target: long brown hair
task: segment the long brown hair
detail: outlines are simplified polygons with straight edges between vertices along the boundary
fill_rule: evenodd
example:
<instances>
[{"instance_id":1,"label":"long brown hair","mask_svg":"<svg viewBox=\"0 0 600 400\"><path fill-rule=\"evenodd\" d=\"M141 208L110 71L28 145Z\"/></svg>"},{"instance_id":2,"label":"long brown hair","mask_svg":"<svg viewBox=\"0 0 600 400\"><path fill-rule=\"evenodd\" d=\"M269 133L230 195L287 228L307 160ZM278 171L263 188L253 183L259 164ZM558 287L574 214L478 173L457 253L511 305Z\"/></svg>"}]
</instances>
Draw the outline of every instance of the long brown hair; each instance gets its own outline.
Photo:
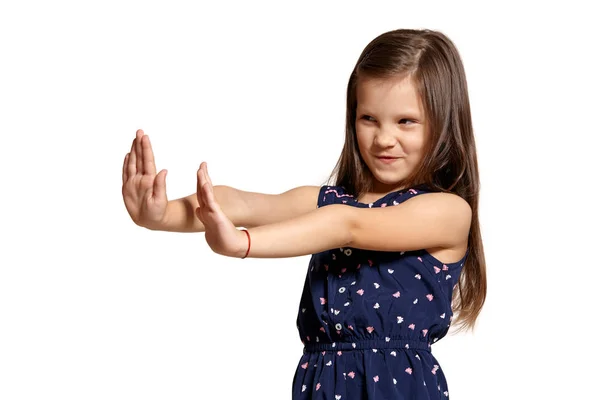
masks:
<instances>
[{"instance_id":1,"label":"long brown hair","mask_svg":"<svg viewBox=\"0 0 600 400\"><path fill-rule=\"evenodd\" d=\"M479 188L479 174L466 79L463 65L455 45L442 33L430 30L400 29L381 34L367 45L360 56L350 76L347 93L346 135L342 152L328 181L344 188L357 197L373 188L374 177L360 155L356 135L357 82L361 77L382 78L409 75L417 88L426 117L426 122L430 135L421 163L402 184L406 188L419 184L425 184L436 191L455 193L467 201L472 209L472 218L468 242L468 252L458 284L458 289L453 292L453 311L458 314L453 323L459 330L472 329L485 301L487 288L485 261L478 216Z\"/></svg>"}]
</instances>

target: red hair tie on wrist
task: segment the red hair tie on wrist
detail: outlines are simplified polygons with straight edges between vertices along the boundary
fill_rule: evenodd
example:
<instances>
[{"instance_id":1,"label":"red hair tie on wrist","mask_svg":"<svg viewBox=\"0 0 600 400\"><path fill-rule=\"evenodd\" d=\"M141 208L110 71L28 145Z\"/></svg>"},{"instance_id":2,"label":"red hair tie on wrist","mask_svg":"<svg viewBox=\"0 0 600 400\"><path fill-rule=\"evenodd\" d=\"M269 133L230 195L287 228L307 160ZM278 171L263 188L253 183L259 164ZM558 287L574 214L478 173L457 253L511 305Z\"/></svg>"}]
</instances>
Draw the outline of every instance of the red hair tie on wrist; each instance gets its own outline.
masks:
<instances>
[{"instance_id":1,"label":"red hair tie on wrist","mask_svg":"<svg viewBox=\"0 0 600 400\"><path fill-rule=\"evenodd\" d=\"M247 257L249 253L250 249L251 241L250 235L247 229L241 229L246 233L248 240L248 247L246 253L242 258L243 259Z\"/></svg>"}]
</instances>

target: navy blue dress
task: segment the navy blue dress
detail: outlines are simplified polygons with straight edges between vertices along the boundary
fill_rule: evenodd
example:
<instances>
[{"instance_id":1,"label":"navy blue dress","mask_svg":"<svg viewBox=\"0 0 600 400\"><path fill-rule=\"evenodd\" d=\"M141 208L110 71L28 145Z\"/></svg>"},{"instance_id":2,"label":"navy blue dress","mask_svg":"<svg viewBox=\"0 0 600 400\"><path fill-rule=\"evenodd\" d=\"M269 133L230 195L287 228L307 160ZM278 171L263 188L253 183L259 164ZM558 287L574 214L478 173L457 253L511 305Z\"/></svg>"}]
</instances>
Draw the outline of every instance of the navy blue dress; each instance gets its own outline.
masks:
<instances>
[{"instance_id":1,"label":"navy blue dress","mask_svg":"<svg viewBox=\"0 0 600 400\"><path fill-rule=\"evenodd\" d=\"M330 400L445 399L449 398L447 383L438 362L431 353L431 344L445 336L452 321L451 298L466 256L456 263L443 264L424 250L401 252L385 252L347 248L338 248L312 255L300 303L297 324L304 351L294 376L292 394L293 400L316 399ZM334 204L344 204L355 207L377 207L394 206L415 196L430 192L423 186L390 193L371 204L360 203L341 186L322 186L319 193L318 207Z\"/></svg>"}]
</instances>

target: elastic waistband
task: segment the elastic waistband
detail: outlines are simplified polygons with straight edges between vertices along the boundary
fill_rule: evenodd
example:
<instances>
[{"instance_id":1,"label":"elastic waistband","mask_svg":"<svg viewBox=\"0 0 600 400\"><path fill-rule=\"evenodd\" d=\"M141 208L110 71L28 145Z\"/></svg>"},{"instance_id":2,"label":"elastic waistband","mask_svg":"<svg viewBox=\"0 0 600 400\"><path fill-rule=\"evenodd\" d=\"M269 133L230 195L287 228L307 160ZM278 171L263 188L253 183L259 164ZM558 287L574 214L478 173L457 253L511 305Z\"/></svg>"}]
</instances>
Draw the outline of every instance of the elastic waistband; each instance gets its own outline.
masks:
<instances>
[{"instance_id":1,"label":"elastic waistband","mask_svg":"<svg viewBox=\"0 0 600 400\"><path fill-rule=\"evenodd\" d=\"M383 349L413 349L430 351L430 344L424 341L404 339L392 339L388 340L382 339L374 339L370 340L358 340L354 342L313 343L306 343L304 347L304 353L319 352L325 351L330 352L356 350Z\"/></svg>"}]
</instances>

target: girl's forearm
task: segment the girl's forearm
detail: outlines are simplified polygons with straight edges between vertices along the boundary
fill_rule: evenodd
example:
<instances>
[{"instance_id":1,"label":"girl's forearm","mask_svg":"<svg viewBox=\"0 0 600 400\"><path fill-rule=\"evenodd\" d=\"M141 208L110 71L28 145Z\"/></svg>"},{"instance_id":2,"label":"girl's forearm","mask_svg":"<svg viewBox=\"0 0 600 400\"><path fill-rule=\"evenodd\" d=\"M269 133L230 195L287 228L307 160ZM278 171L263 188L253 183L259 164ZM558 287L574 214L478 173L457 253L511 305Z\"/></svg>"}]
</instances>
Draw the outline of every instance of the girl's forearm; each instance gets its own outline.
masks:
<instances>
[{"instance_id":1,"label":"girl's forearm","mask_svg":"<svg viewBox=\"0 0 600 400\"><path fill-rule=\"evenodd\" d=\"M328 205L298 217L284 221L252 228L248 230L251 240L250 252L247 257L258 258L279 258L299 256L313 254L326 250L346 246L351 240L351 232L350 225L352 208L342 205Z\"/></svg>"},{"instance_id":2,"label":"girl's forearm","mask_svg":"<svg viewBox=\"0 0 600 400\"><path fill-rule=\"evenodd\" d=\"M204 232L205 228L201 221L195 216L195 210L198 206L196 193L180 198L168 202L165 218L161 223L153 226L147 226L148 229L161 231L191 233L196 232ZM238 227L238 222L242 220L246 212L247 207L243 198L237 189L228 186L220 185L214 187L215 196L223 211L234 224Z\"/></svg>"}]
</instances>

